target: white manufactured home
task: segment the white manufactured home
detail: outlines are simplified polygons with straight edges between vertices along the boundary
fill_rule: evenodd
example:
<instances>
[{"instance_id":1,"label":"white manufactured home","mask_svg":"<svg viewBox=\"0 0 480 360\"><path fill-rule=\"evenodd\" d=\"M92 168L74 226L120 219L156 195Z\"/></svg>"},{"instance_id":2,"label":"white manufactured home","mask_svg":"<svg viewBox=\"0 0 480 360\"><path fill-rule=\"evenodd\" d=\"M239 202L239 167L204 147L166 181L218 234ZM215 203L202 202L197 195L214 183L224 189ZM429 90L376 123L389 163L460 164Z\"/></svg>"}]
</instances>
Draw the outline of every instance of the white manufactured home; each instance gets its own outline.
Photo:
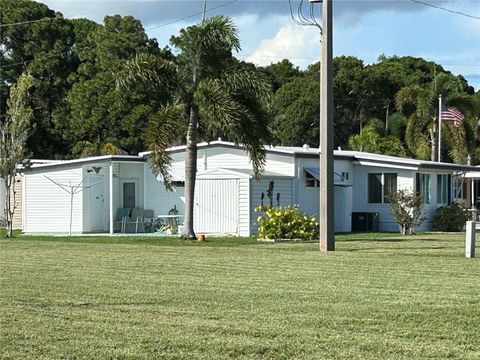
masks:
<instances>
[{"instance_id":1,"label":"white manufactured home","mask_svg":"<svg viewBox=\"0 0 480 360\"><path fill-rule=\"evenodd\" d=\"M195 213L195 228L197 232L214 233L228 233L248 236L256 233L256 218L260 214L254 210L259 204L271 205L268 197L269 185L273 183L272 206L296 204L306 213L317 216L319 211L319 149L307 147L266 147L267 161L261 179L256 180L247 154L242 147L222 140L199 144L198 150ZM476 167L445 163L440 163L358 152L337 150L334 154L334 206L335 232L345 232L367 230L394 231L398 229L391 214L391 210L386 198L389 194L401 189L419 192L423 197L426 220L420 230L431 229L431 219L436 208L449 203L457 196L462 196L461 185L465 172L473 171ZM182 207L185 146L171 148L172 172L178 185L175 194L170 194L170 202ZM153 208L169 195L162 189L156 192L157 199L151 203L147 199L147 207ZM139 154L148 158L148 152Z\"/></svg>"},{"instance_id":2,"label":"white manufactured home","mask_svg":"<svg viewBox=\"0 0 480 360\"><path fill-rule=\"evenodd\" d=\"M184 187L185 145L169 149L172 162L173 191L166 191L161 179L154 176L148 165L148 151L137 156L105 156L40 165L36 166L25 172L23 182L23 230L28 233L49 232L68 232L70 212L70 194L59 186L69 187L79 184L79 193L73 196L72 230L76 233L115 232L115 216L121 208L140 208L153 210L154 216L168 214L173 209L184 214ZM197 171L194 214L194 228L197 233L226 234L241 236L250 236L256 233L256 219L260 214L255 210L260 204L276 206L296 204L306 213L318 216L319 202L319 162L318 149L303 147L266 147L267 158L264 171L260 179L255 179L248 155L241 146L221 140L198 144ZM437 207L451 202L454 197L462 195L462 182L464 174L475 169L471 166L440 163L349 151L334 151L334 167L335 231L340 232L367 230L397 231L386 196L402 188L421 193L424 200L426 220L420 230L430 230L432 215Z\"/></svg>"}]
</instances>

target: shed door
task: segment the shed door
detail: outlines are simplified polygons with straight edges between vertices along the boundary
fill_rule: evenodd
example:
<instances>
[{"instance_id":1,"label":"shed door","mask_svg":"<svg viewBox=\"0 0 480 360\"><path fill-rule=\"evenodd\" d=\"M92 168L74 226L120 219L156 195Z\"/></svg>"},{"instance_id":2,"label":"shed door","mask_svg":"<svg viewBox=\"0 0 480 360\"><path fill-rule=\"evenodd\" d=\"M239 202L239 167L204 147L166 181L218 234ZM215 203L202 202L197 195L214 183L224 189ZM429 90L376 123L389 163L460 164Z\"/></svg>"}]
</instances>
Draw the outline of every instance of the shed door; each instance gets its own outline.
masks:
<instances>
[{"instance_id":1,"label":"shed door","mask_svg":"<svg viewBox=\"0 0 480 360\"><path fill-rule=\"evenodd\" d=\"M90 175L90 187L91 221L91 231L104 231L104 220L105 208L103 176Z\"/></svg>"},{"instance_id":2,"label":"shed door","mask_svg":"<svg viewBox=\"0 0 480 360\"><path fill-rule=\"evenodd\" d=\"M334 228L335 232L351 232L352 200L352 186L334 186Z\"/></svg>"},{"instance_id":3,"label":"shed door","mask_svg":"<svg viewBox=\"0 0 480 360\"><path fill-rule=\"evenodd\" d=\"M238 180L234 179L221 179L215 180L208 179L204 180L197 180L195 192L194 229L197 233L227 233L238 234L239 211L238 202Z\"/></svg>"}]
</instances>

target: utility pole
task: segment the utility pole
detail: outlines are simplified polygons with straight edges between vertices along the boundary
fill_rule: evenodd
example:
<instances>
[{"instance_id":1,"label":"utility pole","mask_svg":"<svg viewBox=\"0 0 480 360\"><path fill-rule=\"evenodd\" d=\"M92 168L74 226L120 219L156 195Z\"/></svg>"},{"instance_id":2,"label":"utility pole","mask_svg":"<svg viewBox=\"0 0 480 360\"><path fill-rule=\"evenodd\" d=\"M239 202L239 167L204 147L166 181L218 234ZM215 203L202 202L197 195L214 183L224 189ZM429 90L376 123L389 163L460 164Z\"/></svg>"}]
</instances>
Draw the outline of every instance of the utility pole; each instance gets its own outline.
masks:
<instances>
[{"instance_id":1,"label":"utility pole","mask_svg":"<svg viewBox=\"0 0 480 360\"><path fill-rule=\"evenodd\" d=\"M322 6L322 44L320 84L320 165L320 212L319 216L320 230L320 251L335 251L334 222L334 208L333 204L334 198L333 177L334 171L333 148L333 46L332 42L333 38L332 34L333 30L332 22L333 18L332 13L332 0L324 0Z\"/></svg>"},{"instance_id":2,"label":"utility pole","mask_svg":"<svg viewBox=\"0 0 480 360\"><path fill-rule=\"evenodd\" d=\"M319 29L320 33L321 47L320 76L320 127L319 178L320 182L319 201L320 251L335 251L334 223L334 193L333 180L334 170L333 147L333 58L332 34L333 32L332 22L333 0L308 0L310 7L308 14L304 13L303 4L307 2L306 0L300 0L297 11L293 11L290 1L290 11L292 19L297 25L306 26L313 26ZM322 3L322 25L316 19L314 8L315 3Z\"/></svg>"},{"instance_id":3,"label":"utility pole","mask_svg":"<svg viewBox=\"0 0 480 360\"><path fill-rule=\"evenodd\" d=\"M203 7L202 20L202 24L204 21L206 16L207 0L204 0Z\"/></svg>"}]
</instances>

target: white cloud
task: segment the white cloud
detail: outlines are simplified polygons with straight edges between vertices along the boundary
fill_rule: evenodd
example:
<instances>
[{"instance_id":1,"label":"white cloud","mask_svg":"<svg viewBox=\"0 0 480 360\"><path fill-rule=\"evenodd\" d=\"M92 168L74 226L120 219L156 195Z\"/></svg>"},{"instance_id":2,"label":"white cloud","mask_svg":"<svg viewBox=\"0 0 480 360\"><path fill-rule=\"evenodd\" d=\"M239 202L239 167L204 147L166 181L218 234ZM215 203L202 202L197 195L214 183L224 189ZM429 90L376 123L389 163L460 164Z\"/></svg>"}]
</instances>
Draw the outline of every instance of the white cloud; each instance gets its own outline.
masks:
<instances>
[{"instance_id":1,"label":"white cloud","mask_svg":"<svg viewBox=\"0 0 480 360\"><path fill-rule=\"evenodd\" d=\"M319 57L319 34L318 30L312 27L306 27L289 24L280 28L274 37L262 40L256 50L251 55L247 56L246 60L255 64L264 66L280 61L285 58L289 59L295 64L301 67L305 67L315 61L314 59Z\"/></svg>"}]
</instances>

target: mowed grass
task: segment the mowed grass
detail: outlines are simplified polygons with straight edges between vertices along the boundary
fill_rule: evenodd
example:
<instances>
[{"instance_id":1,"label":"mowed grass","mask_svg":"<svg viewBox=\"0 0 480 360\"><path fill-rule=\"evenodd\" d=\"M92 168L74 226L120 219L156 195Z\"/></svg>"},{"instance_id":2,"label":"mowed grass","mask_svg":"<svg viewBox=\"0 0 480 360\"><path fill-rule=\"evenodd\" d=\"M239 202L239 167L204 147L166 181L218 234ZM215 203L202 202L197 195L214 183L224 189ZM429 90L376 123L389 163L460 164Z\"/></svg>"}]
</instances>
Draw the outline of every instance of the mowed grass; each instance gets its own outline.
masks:
<instances>
[{"instance_id":1,"label":"mowed grass","mask_svg":"<svg viewBox=\"0 0 480 360\"><path fill-rule=\"evenodd\" d=\"M392 234L352 234L338 236L336 253L319 253L317 243L260 244L253 239L209 239L207 243L199 244L172 238L76 238L22 237L12 240L1 240L0 325L0 357L4 359L193 359L237 358L282 359L480 359L480 259L465 259L463 236L432 234L402 237Z\"/></svg>"}]
</instances>

